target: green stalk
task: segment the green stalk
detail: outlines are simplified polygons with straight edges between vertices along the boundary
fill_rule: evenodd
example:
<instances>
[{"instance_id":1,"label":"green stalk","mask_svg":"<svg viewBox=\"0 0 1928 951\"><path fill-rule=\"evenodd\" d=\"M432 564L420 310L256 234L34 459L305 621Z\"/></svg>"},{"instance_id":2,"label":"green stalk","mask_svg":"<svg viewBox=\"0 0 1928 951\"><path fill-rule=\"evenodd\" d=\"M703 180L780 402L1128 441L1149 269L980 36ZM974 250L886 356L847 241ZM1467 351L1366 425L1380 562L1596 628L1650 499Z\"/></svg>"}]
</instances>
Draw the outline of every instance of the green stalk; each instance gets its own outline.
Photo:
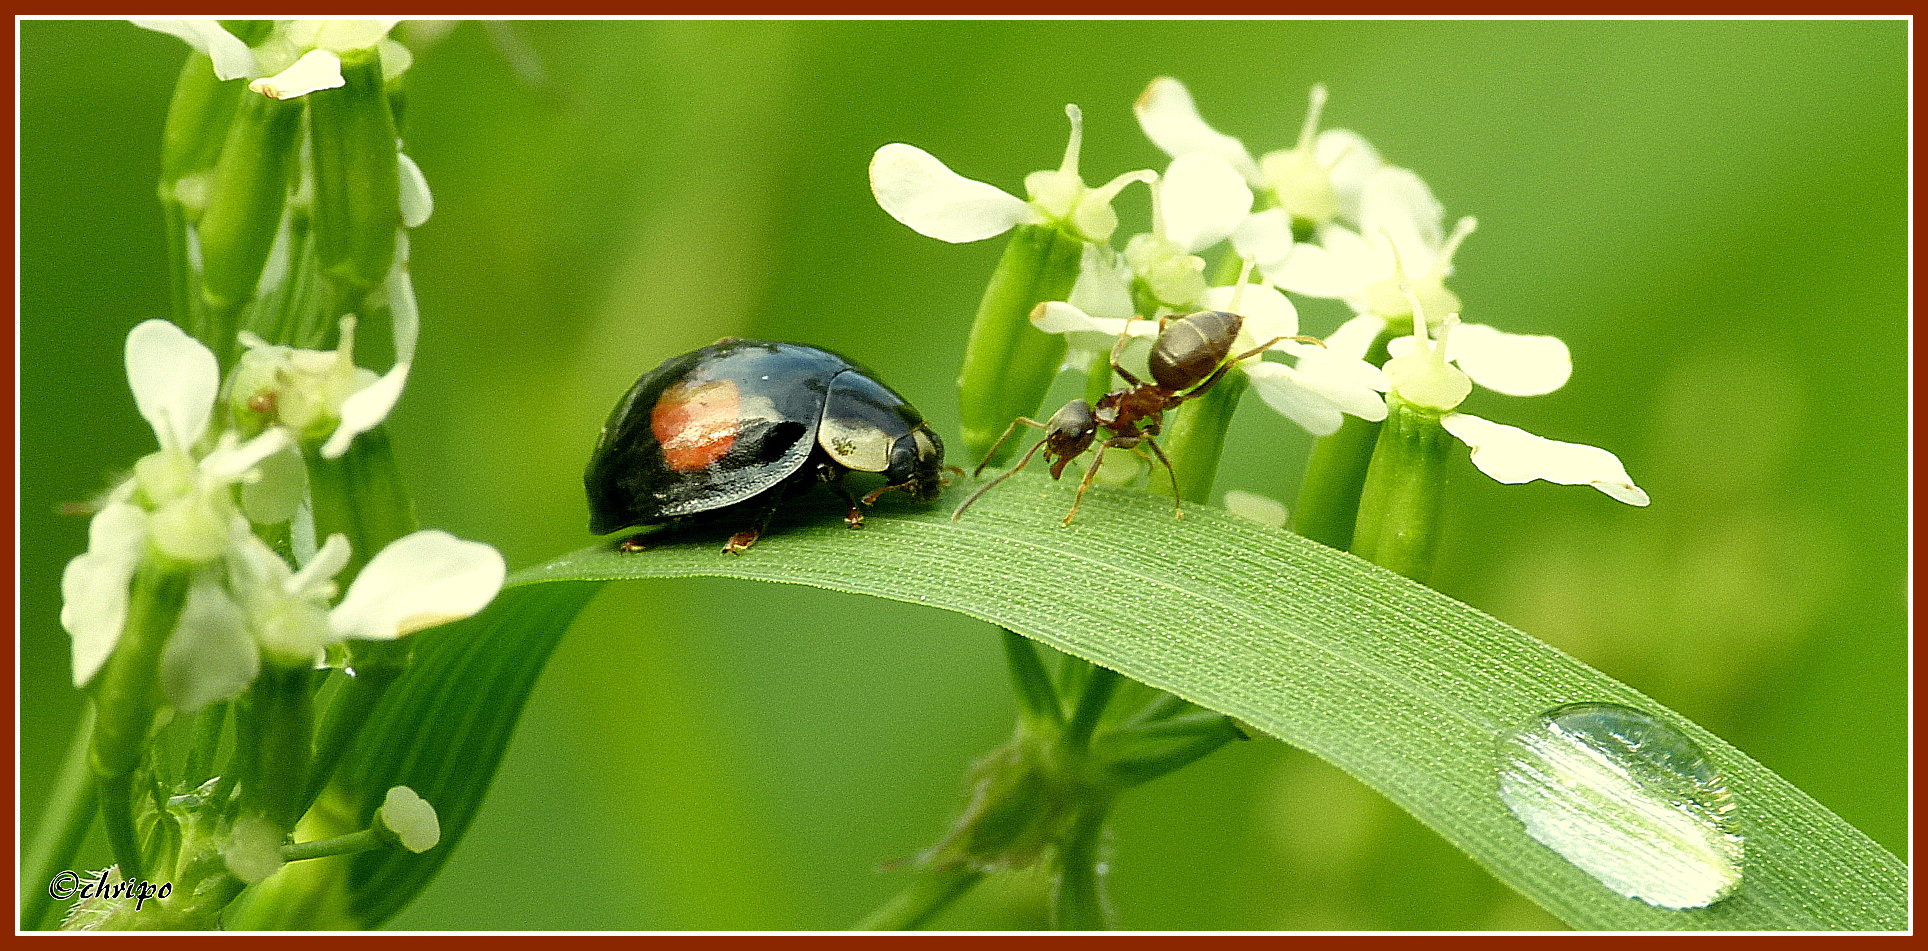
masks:
<instances>
[{"instance_id":1,"label":"green stalk","mask_svg":"<svg viewBox=\"0 0 1928 951\"><path fill-rule=\"evenodd\" d=\"M1381 429L1360 499L1358 520L1351 551L1359 556L1420 582L1427 582L1435 561L1439 520L1448 460L1455 442L1440 424L1438 416L1392 397L1388 402L1389 415Z\"/></svg>"},{"instance_id":2,"label":"green stalk","mask_svg":"<svg viewBox=\"0 0 1928 951\"><path fill-rule=\"evenodd\" d=\"M252 782L244 782L240 790L244 809L258 813L283 830L291 830L310 802L306 796L314 720L312 671L269 666L261 674L243 697L241 717L248 724L246 754L251 759L246 771Z\"/></svg>"},{"instance_id":3,"label":"green stalk","mask_svg":"<svg viewBox=\"0 0 1928 951\"><path fill-rule=\"evenodd\" d=\"M1242 372L1234 370L1225 374L1209 391L1179 408L1158 440L1171 460L1176 475L1180 500L1205 504L1210 501L1227 433L1239 401L1251 384ZM1153 492L1161 494L1170 491L1170 481L1157 473L1162 466L1154 465L1150 485Z\"/></svg>"},{"instance_id":4,"label":"green stalk","mask_svg":"<svg viewBox=\"0 0 1928 951\"><path fill-rule=\"evenodd\" d=\"M54 902L48 886L55 875L67 868L89 830L97 808L95 780L89 765L93 715L88 711L83 713L49 796L47 811L41 818L33 841L25 855L21 868L19 926L21 930L41 930Z\"/></svg>"},{"instance_id":5,"label":"green stalk","mask_svg":"<svg viewBox=\"0 0 1928 951\"><path fill-rule=\"evenodd\" d=\"M1020 709L1020 715L1027 727L1047 735L1054 735L1065 723L1060 699L1040 658L1034 640L1000 628L1007 661Z\"/></svg>"},{"instance_id":6,"label":"green stalk","mask_svg":"<svg viewBox=\"0 0 1928 951\"><path fill-rule=\"evenodd\" d=\"M147 753L149 734L160 703L158 670L161 654L180 617L186 598L191 573L185 565L151 556L142 562L132 581L128 616L122 637L102 671L94 692L95 724L90 760L98 785L103 824L116 859L125 877L144 878L145 866L135 828L134 775Z\"/></svg>"},{"instance_id":7,"label":"green stalk","mask_svg":"<svg viewBox=\"0 0 1928 951\"><path fill-rule=\"evenodd\" d=\"M341 577L344 585L355 577L372 556L391 542L415 530L416 522L411 502L384 426L358 434L340 458L323 459L316 445L303 446L310 484L316 537L319 542L338 532L346 536L351 546L351 558Z\"/></svg>"},{"instance_id":8,"label":"green stalk","mask_svg":"<svg viewBox=\"0 0 1928 951\"><path fill-rule=\"evenodd\" d=\"M1293 528L1299 535L1343 551L1351 548L1361 495L1382 424L1346 415L1339 431L1315 441L1293 515ZM1396 335L1389 326L1382 330L1367 353L1367 361L1379 367L1388 360L1387 343Z\"/></svg>"},{"instance_id":9,"label":"green stalk","mask_svg":"<svg viewBox=\"0 0 1928 951\"><path fill-rule=\"evenodd\" d=\"M948 868L920 870L904 890L853 926L851 930L902 931L922 928L935 916L983 879L985 873L962 866L954 866Z\"/></svg>"},{"instance_id":10,"label":"green stalk","mask_svg":"<svg viewBox=\"0 0 1928 951\"><path fill-rule=\"evenodd\" d=\"M1062 335L1042 333L1029 323L1030 312L1041 302L1067 299L1077 278L1082 256L1082 242L1050 224L1018 226L1015 230L981 300L967 343L959 379L961 428L964 450L970 459L982 459L1016 417L1034 416L1064 357L1066 344ZM1008 440L989 463L1006 461L1018 448Z\"/></svg>"},{"instance_id":11,"label":"green stalk","mask_svg":"<svg viewBox=\"0 0 1928 951\"><path fill-rule=\"evenodd\" d=\"M1096 931L1110 929L1112 922L1102 894L1102 876L1099 869L1103 833L1109 807L1103 803L1092 803L1082 809L1065 838L1058 859L1058 867L1052 893L1050 924L1054 930Z\"/></svg>"}]
</instances>

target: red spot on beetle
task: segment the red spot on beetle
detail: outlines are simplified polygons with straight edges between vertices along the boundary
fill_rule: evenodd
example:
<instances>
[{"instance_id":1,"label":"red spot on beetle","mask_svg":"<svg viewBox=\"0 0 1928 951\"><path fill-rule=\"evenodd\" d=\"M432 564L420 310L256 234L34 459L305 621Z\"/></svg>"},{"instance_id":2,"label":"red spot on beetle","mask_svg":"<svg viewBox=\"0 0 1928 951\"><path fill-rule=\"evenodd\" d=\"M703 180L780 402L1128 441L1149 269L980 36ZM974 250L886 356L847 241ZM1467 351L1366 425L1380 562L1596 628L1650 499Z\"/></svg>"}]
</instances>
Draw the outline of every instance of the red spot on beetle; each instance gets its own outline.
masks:
<instances>
[{"instance_id":1,"label":"red spot on beetle","mask_svg":"<svg viewBox=\"0 0 1928 951\"><path fill-rule=\"evenodd\" d=\"M714 464L730 450L740 430L740 405L738 388L732 381L715 380L701 383L680 383L666 390L651 411L651 428L662 449L665 462L673 471L686 472L701 470Z\"/></svg>"}]
</instances>

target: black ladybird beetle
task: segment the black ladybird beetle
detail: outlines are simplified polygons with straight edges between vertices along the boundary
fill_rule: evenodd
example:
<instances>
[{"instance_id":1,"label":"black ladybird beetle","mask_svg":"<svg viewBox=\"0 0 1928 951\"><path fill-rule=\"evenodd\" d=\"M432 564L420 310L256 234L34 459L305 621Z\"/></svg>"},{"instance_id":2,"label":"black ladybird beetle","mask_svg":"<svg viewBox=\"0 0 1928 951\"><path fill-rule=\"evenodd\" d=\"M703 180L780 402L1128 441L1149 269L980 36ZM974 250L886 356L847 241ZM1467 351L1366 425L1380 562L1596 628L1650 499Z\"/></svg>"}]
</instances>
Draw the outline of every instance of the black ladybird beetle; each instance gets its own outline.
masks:
<instances>
[{"instance_id":1,"label":"black ladybird beetle","mask_svg":"<svg viewBox=\"0 0 1928 951\"><path fill-rule=\"evenodd\" d=\"M934 499L942 488L943 444L914 407L867 372L835 353L799 344L728 338L713 345L669 359L637 380L606 422L584 475L593 534L695 518L745 516L750 524L730 538L723 551L735 553L751 547L784 499L826 482L848 503L847 524L858 528L864 520L858 502L841 481L848 471L882 473L886 484L861 499L866 506L887 490L900 490L923 502ZM642 548L639 537L623 542L624 551Z\"/></svg>"}]
</instances>

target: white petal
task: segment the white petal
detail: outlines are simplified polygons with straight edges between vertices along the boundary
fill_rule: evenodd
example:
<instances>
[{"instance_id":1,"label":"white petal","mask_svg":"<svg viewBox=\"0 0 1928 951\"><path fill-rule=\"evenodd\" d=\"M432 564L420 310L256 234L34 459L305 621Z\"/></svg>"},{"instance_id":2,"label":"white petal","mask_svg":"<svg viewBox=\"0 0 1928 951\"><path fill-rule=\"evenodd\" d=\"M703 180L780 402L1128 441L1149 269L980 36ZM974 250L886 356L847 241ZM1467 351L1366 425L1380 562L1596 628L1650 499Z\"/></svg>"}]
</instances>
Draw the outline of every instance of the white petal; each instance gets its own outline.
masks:
<instances>
[{"instance_id":1,"label":"white petal","mask_svg":"<svg viewBox=\"0 0 1928 951\"><path fill-rule=\"evenodd\" d=\"M1261 266L1261 271L1270 282L1284 289L1307 296L1327 298L1348 298L1358 293L1367 285L1390 272L1391 256L1343 226L1328 225L1320 228L1318 243L1303 242L1292 245L1289 255Z\"/></svg>"},{"instance_id":2,"label":"white petal","mask_svg":"<svg viewBox=\"0 0 1928 951\"><path fill-rule=\"evenodd\" d=\"M130 584L147 545L146 512L129 502L115 502L102 509L89 523L89 550L69 561L63 573L61 623L71 636L74 680L77 689L91 680L110 656L121 635L127 618Z\"/></svg>"},{"instance_id":3,"label":"white petal","mask_svg":"<svg viewBox=\"0 0 1928 951\"><path fill-rule=\"evenodd\" d=\"M1300 386L1315 393L1345 414L1376 422L1387 418L1386 398L1381 394L1389 388L1383 372L1367 363L1335 356L1312 355L1301 359L1297 367Z\"/></svg>"},{"instance_id":4,"label":"white petal","mask_svg":"<svg viewBox=\"0 0 1928 951\"><path fill-rule=\"evenodd\" d=\"M205 479L222 484L230 484L246 480L261 462L289 445L290 439L286 430L276 427L264 431L245 443L235 444L233 432L224 434L220 445L203 458L199 466Z\"/></svg>"},{"instance_id":5,"label":"white petal","mask_svg":"<svg viewBox=\"0 0 1928 951\"><path fill-rule=\"evenodd\" d=\"M154 430L163 447L187 449L204 435L220 385L217 359L208 348L165 319L150 319L134 327L127 337L125 355L130 387L140 413Z\"/></svg>"},{"instance_id":6,"label":"white petal","mask_svg":"<svg viewBox=\"0 0 1928 951\"><path fill-rule=\"evenodd\" d=\"M1110 318L1126 318L1136 312L1130 293L1131 270L1120 255L1098 244L1084 243L1078 277L1066 303L1086 314Z\"/></svg>"},{"instance_id":7,"label":"white petal","mask_svg":"<svg viewBox=\"0 0 1928 951\"><path fill-rule=\"evenodd\" d=\"M272 99L283 100L296 98L318 90L337 88L346 84L340 70L341 60L334 52L321 49L312 49L305 53L290 66L276 75L251 82L248 89Z\"/></svg>"},{"instance_id":8,"label":"white petal","mask_svg":"<svg viewBox=\"0 0 1928 951\"><path fill-rule=\"evenodd\" d=\"M1361 232L1368 240L1390 237L1399 255L1399 264L1407 275L1416 277L1430 270L1444 241L1443 222L1444 210L1422 179L1408 169L1389 167L1377 171L1366 181L1361 200Z\"/></svg>"},{"instance_id":9,"label":"white petal","mask_svg":"<svg viewBox=\"0 0 1928 951\"><path fill-rule=\"evenodd\" d=\"M1193 254L1210 247L1229 237L1250 212L1253 201L1252 191L1236 170L1220 156L1211 153L1193 152L1174 159L1165 175L1157 184L1165 235Z\"/></svg>"},{"instance_id":10,"label":"white petal","mask_svg":"<svg viewBox=\"0 0 1928 951\"><path fill-rule=\"evenodd\" d=\"M1296 310L1289 300L1275 288L1265 285L1248 284L1239 286L1209 288L1201 301L1205 309L1234 312L1244 318L1235 347L1242 351L1266 344L1275 338L1298 335L1298 320Z\"/></svg>"},{"instance_id":11,"label":"white petal","mask_svg":"<svg viewBox=\"0 0 1928 951\"><path fill-rule=\"evenodd\" d=\"M418 165L405 153L398 153L398 161L400 176L400 208L403 226L413 229L423 224L431 217L433 210L433 198L425 178Z\"/></svg>"},{"instance_id":12,"label":"white petal","mask_svg":"<svg viewBox=\"0 0 1928 951\"><path fill-rule=\"evenodd\" d=\"M1510 334L1482 324L1464 324L1451 330L1447 345L1447 356L1479 385L1507 395L1530 396L1551 393L1561 388L1570 376L1572 367L1570 353L1565 343L1555 336Z\"/></svg>"},{"instance_id":13,"label":"white petal","mask_svg":"<svg viewBox=\"0 0 1928 951\"><path fill-rule=\"evenodd\" d=\"M385 280L384 295L390 313L393 343L397 362L411 362L417 346L420 324L418 307L407 266L408 262L409 242L407 232L397 235L396 260Z\"/></svg>"},{"instance_id":14,"label":"white petal","mask_svg":"<svg viewBox=\"0 0 1928 951\"><path fill-rule=\"evenodd\" d=\"M1030 204L991 185L962 177L924 150L904 143L892 143L877 149L869 169L872 192L881 207L895 219L923 235L952 243L978 241L1001 234L1018 225L1043 221L1043 216Z\"/></svg>"},{"instance_id":15,"label":"white petal","mask_svg":"<svg viewBox=\"0 0 1928 951\"><path fill-rule=\"evenodd\" d=\"M1600 448L1545 439L1513 426L1493 423L1478 417L1455 413L1441 418L1442 427L1471 448L1473 463L1483 472L1503 484L1520 484L1538 479L1566 485L1591 485L1618 501L1637 506L1649 505L1649 496L1635 485L1615 454Z\"/></svg>"},{"instance_id":16,"label":"white petal","mask_svg":"<svg viewBox=\"0 0 1928 951\"><path fill-rule=\"evenodd\" d=\"M1241 490L1233 489L1225 492L1223 499L1224 508L1230 513L1273 529L1282 529L1287 522L1288 512L1284 504L1273 498Z\"/></svg>"},{"instance_id":17,"label":"white petal","mask_svg":"<svg viewBox=\"0 0 1928 951\"><path fill-rule=\"evenodd\" d=\"M1225 160L1251 185L1263 185L1263 177L1256 163L1240 140L1216 131L1201 119L1189 90L1179 81L1170 77L1160 77L1150 84L1134 105L1134 111L1143 130L1152 143L1174 158L1196 152L1214 154Z\"/></svg>"},{"instance_id":18,"label":"white petal","mask_svg":"<svg viewBox=\"0 0 1928 951\"><path fill-rule=\"evenodd\" d=\"M264 458L258 465L259 479L243 483L241 491L242 510L251 521L266 525L285 523L293 519L305 497L307 485L306 469L300 454L292 445L284 445L282 449Z\"/></svg>"},{"instance_id":19,"label":"white petal","mask_svg":"<svg viewBox=\"0 0 1928 951\"><path fill-rule=\"evenodd\" d=\"M354 437L380 424L399 399L410 369L410 363L403 362L397 364L374 383L352 394L342 402L340 413L341 421L321 449L322 457L329 459L338 458L346 452Z\"/></svg>"},{"instance_id":20,"label":"white petal","mask_svg":"<svg viewBox=\"0 0 1928 951\"><path fill-rule=\"evenodd\" d=\"M285 591L292 596L313 599L332 599L332 579L347 565L351 555L351 545L343 533L335 533L330 535L320 550L296 573L285 582Z\"/></svg>"},{"instance_id":21,"label":"white petal","mask_svg":"<svg viewBox=\"0 0 1928 951\"><path fill-rule=\"evenodd\" d=\"M1363 188L1370 176L1385 166L1383 159L1363 137L1349 130L1333 129L1319 133L1315 147L1315 155L1320 164L1329 169L1332 186L1339 203L1339 219L1356 225L1360 221Z\"/></svg>"},{"instance_id":22,"label":"white petal","mask_svg":"<svg viewBox=\"0 0 1928 951\"><path fill-rule=\"evenodd\" d=\"M1030 322L1041 331L1057 334L1078 333L1092 333L1115 338L1129 326L1132 336L1152 336L1158 333L1157 322L1152 320L1128 320L1121 318L1106 318L1092 317L1072 305L1062 302L1046 302L1033 309Z\"/></svg>"},{"instance_id":23,"label":"white petal","mask_svg":"<svg viewBox=\"0 0 1928 951\"><path fill-rule=\"evenodd\" d=\"M1329 353L1364 361L1373 343L1386 326L1384 318L1369 313L1354 315L1324 340Z\"/></svg>"},{"instance_id":24,"label":"white petal","mask_svg":"<svg viewBox=\"0 0 1928 951\"><path fill-rule=\"evenodd\" d=\"M381 43L400 20L396 19L317 19L292 21L287 28L289 39L299 46L342 52L373 47Z\"/></svg>"},{"instance_id":25,"label":"white petal","mask_svg":"<svg viewBox=\"0 0 1928 951\"><path fill-rule=\"evenodd\" d=\"M462 540L438 530L423 530L396 540L375 556L355 579L339 606L330 613L329 624L339 637L385 640L394 639L419 630L472 615L486 605L499 590L507 571L502 556L490 545Z\"/></svg>"},{"instance_id":26,"label":"white petal","mask_svg":"<svg viewBox=\"0 0 1928 951\"><path fill-rule=\"evenodd\" d=\"M1325 397L1302 385L1296 374L1289 368L1277 363L1256 362L1244 365L1243 369L1250 378L1255 390L1265 403L1315 436L1329 435L1338 430L1342 422L1341 412Z\"/></svg>"},{"instance_id":27,"label":"white petal","mask_svg":"<svg viewBox=\"0 0 1928 951\"><path fill-rule=\"evenodd\" d=\"M1294 249L1291 224L1283 209L1273 208L1247 216L1232 233L1231 237L1234 248L1241 257L1252 262L1264 273L1266 268L1283 262Z\"/></svg>"},{"instance_id":28,"label":"white petal","mask_svg":"<svg viewBox=\"0 0 1928 951\"><path fill-rule=\"evenodd\" d=\"M196 50L208 55L213 61L214 73L223 81L251 75L256 69L255 57L246 44L226 30L217 20L208 18L189 19L135 19L130 22L139 27L168 34L184 40Z\"/></svg>"},{"instance_id":29,"label":"white petal","mask_svg":"<svg viewBox=\"0 0 1928 951\"><path fill-rule=\"evenodd\" d=\"M210 703L239 695L254 679L260 669L259 651L247 630L243 614L220 583L218 569L199 571L190 586L178 625L163 650L160 673L163 692L169 705L183 712L192 712Z\"/></svg>"}]
</instances>

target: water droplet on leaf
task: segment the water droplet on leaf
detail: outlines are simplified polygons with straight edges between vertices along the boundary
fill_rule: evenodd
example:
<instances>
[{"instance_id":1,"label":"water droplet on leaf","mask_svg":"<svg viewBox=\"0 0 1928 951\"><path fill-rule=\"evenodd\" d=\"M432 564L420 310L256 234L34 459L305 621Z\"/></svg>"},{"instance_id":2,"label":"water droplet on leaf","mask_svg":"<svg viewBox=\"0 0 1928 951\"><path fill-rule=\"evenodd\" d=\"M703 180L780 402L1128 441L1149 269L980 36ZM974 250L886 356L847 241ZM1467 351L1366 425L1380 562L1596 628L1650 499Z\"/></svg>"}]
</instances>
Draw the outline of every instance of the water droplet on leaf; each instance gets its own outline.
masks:
<instances>
[{"instance_id":1,"label":"water droplet on leaf","mask_svg":"<svg viewBox=\"0 0 1928 951\"><path fill-rule=\"evenodd\" d=\"M1735 802L1723 778L1706 761L1703 750L1680 730L1634 708L1608 703L1578 703L1557 708L1538 717L1522 731L1502 740L1498 794L1532 837L1618 893L1662 908L1683 909L1703 907L1730 895L1740 883L1744 846L1734 814Z\"/></svg>"}]
</instances>

